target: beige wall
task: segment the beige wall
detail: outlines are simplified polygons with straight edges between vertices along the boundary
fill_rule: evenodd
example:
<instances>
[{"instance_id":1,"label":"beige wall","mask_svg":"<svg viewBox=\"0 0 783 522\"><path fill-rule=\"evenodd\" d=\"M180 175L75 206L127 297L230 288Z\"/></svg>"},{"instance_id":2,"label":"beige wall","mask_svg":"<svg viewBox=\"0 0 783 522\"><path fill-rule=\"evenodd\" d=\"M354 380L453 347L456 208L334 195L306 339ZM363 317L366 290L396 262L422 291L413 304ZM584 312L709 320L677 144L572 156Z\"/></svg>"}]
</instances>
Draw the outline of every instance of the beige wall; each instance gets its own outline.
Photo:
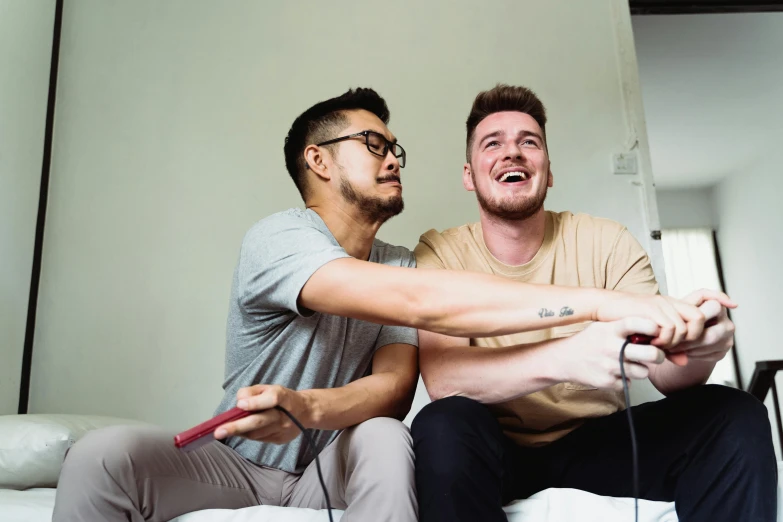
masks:
<instances>
[{"instance_id":1,"label":"beige wall","mask_svg":"<svg viewBox=\"0 0 783 522\"><path fill-rule=\"evenodd\" d=\"M0 415L17 412L22 354L24 340L41 172L55 0L0 0Z\"/></svg>"},{"instance_id":2,"label":"beige wall","mask_svg":"<svg viewBox=\"0 0 783 522\"><path fill-rule=\"evenodd\" d=\"M555 177L549 208L591 212L623 221L646 244L642 189L609 172L611 154L625 150L629 127L622 90L625 80L636 81L635 70L621 65L619 42L633 50L627 5L619 0L479 3L471 0L430 2L268 2L146 1L109 3L96 0L69 4L65 12L53 175L33 373L32 411L79 412L132 417L180 428L210 415L221 396L225 323L230 282L242 235L256 219L301 203L283 165L282 141L292 120L309 105L355 86L372 86L385 96L392 111L391 128L408 151L409 164L403 173L407 210L382 228L380 238L412 248L425 229L452 227L477 218L475 199L461 187L465 117L475 94L500 82L528 85L538 91L549 108L548 136Z\"/></svg>"}]
</instances>

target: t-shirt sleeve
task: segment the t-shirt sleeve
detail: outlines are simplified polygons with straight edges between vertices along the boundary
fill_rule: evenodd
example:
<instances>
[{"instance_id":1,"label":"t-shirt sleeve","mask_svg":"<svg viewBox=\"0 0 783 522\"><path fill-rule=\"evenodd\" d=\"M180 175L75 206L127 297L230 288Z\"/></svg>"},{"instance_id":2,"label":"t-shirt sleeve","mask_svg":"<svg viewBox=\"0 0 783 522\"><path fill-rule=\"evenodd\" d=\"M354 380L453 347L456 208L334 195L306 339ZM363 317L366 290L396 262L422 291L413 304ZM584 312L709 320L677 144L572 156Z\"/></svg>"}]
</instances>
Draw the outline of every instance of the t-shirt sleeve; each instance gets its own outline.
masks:
<instances>
[{"instance_id":1,"label":"t-shirt sleeve","mask_svg":"<svg viewBox=\"0 0 783 522\"><path fill-rule=\"evenodd\" d=\"M617 236L610 253L607 265L606 289L642 294L655 294L660 291L648 255L639 243L627 229L623 228Z\"/></svg>"},{"instance_id":2,"label":"t-shirt sleeve","mask_svg":"<svg viewBox=\"0 0 783 522\"><path fill-rule=\"evenodd\" d=\"M277 214L257 223L246 235L243 242L237 272L237 296L240 304L246 311L255 313L292 311L303 316L313 315L313 311L298 306L297 301L302 288L313 274L327 263L336 259L351 257L340 245L305 218L293 215Z\"/></svg>"},{"instance_id":3,"label":"t-shirt sleeve","mask_svg":"<svg viewBox=\"0 0 783 522\"><path fill-rule=\"evenodd\" d=\"M436 246L433 240L433 236L437 237L437 232L433 230L421 235L418 245L414 248L415 263L418 268L423 268L446 269L445 263L439 254Z\"/></svg>"},{"instance_id":4,"label":"t-shirt sleeve","mask_svg":"<svg viewBox=\"0 0 783 522\"><path fill-rule=\"evenodd\" d=\"M382 326L374 348L376 350L384 346L391 344L408 344L418 347L418 331L414 328L399 326ZM411 268L415 268L417 264L415 257L408 249L399 249L401 255L400 262L400 266Z\"/></svg>"}]
</instances>

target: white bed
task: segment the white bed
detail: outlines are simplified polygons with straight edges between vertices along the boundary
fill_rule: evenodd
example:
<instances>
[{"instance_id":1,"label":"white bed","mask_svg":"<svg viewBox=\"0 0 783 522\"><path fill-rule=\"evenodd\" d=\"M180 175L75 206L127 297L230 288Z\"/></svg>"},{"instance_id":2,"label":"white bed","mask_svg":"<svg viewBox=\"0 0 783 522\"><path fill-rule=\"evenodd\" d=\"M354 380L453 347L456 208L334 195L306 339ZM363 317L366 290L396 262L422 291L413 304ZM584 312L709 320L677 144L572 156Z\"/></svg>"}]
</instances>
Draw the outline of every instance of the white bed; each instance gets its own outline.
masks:
<instances>
[{"instance_id":1,"label":"white bed","mask_svg":"<svg viewBox=\"0 0 783 522\"><path fill-rule=\"evenodd\" d=\"M57 415L0 416L0 522L42 522L51 520L57 478L64 451L88 430L129 421L102 417ZM576 490L564 489L549 489L524 500L514 502L505 508L509 522L624 522L633 521L633 500L603 497ZM236 510L203 510L178 517L173 522L328 522L327 511L258 506ZM677 522L673 503L640 501L640 522ZM778 522L783 522L783 488L778 484ZM335 511L335 521L340 519L341 512ZM779 472L783 474L783 462L778 464Z\"/></svg>"},{"instance_id":2,"label":"white bed","mask_svg":"<svg viewBox=\"0 0 783 522\"><path fill-rule=\"evenodd\" d=\"M509 522L569 522L576 520L583 522L628 522L633 520L633 501L629 499L619 499L605 498L575 490L549 489L523 501L516 502L506 507ZM235 510L208 510L191 513L177 518L175 522L329 522L326 511L262 506ZM51 520L56 489L48 488L35 488L23 491L0 490L0 519L4 522L42 522ZM640 505L640 520L644 522L677 522L673 504L642 501ZM339 520L342 512L334 511L335 522Z\"/></svg>"}]
</instances>

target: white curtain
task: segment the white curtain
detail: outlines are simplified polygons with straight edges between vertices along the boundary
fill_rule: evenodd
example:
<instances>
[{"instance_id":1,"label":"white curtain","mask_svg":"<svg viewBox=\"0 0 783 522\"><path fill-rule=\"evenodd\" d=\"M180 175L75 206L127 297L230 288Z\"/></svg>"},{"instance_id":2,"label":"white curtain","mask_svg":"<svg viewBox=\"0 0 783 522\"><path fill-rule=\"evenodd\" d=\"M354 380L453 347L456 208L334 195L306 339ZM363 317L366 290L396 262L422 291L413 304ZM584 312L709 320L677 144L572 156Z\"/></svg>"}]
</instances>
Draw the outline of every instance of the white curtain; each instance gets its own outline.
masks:
<instances>
[{"instance_id":1,"label":"white curtain","mask_svg":"<svg viewBox=\"0 0 783 522\"><path fill-rule=\"evenodd\" d=\"M669 295L680 298L685 296L695 290L703 288L722 290L718 273L712 230L708 228L689 228L687 229L664 229L661 236L665 270ZM732 353L730 351L724 359L717 364L709 380L710 383L722 384L737 387Z\"/></svg>"}]
</instances>

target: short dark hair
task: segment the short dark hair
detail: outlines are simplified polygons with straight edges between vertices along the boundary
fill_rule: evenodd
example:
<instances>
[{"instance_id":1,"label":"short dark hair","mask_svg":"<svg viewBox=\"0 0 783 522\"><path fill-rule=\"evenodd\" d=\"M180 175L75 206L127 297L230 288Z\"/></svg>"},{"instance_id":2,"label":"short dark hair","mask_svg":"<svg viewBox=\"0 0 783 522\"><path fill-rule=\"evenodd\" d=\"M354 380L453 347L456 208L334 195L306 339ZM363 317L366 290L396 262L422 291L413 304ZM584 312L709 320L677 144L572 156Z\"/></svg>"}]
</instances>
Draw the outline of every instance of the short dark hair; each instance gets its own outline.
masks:
<instances>
[{"instance_id":1,"label":"short dark hair","mask_svg":"<svg viewBox=\"0 0 783 522\"><path fill-rule=\"evenodd\" d=\"M306 171L307 167L303 152L308 145L325 141L336 137L337 133L349 126L349 120L344 111L357 110L366 110L376 115L384 124L388 124L390 116L389 110L385 101L376 91L370 88L351 89L339 96L318 103L309 108L295 119L285 139L284 152L286 168L304 200L307 195Z\"/></svg>"},{"instance_id":2,"label":"short dark hair","mask_svg":"<svg viewBox=\"0 0 783 522\"><path fill-rule=\"evenodd\" d=\"M471 159L471 149L476 127L487 117L494 113L512 111L528 114L538 123L542 131L544 140L546 144L546 111L544 105L534 92L526 87L497 84L494 88L479 93L475 99L466 123L467 130L466 149L466 158L469 163Z\"/></svg>"}]
</instances>

